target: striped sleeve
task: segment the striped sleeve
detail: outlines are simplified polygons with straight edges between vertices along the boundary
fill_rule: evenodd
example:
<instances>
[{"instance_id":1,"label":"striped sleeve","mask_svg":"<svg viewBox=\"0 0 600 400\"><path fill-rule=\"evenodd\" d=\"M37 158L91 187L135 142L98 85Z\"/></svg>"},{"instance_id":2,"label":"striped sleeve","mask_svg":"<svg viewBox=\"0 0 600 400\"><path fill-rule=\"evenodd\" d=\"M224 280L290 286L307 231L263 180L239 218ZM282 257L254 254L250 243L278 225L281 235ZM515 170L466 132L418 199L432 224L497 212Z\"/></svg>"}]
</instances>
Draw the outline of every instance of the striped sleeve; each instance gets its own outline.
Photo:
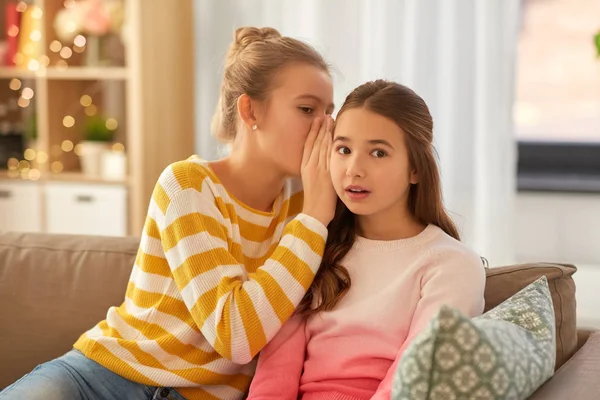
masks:
<instances>
[{"instance_id":1,"label":"striped sleeve","mask_svg":"<svg viewBox=\"0 0 600 400\"><path fill-rule=\"evenodd\" d=\"M280 242L265 263L253 273L248 273L245 265L238 262L234 256L234 247L240 245L230 240L227 230L227 222L215 204L213 196L189 186L170 197L164 215L157 216L162 246L176 284L189 311L204 336L221 356L235 363L244 364L250 362L290 317L310 286L321 262L328 230L321 222L305 214L300 214L285 226ZM168 191L158 188L158 196L168 196ZM160 213L160 206L153 209Z\"/></svg>"}]
</instances>

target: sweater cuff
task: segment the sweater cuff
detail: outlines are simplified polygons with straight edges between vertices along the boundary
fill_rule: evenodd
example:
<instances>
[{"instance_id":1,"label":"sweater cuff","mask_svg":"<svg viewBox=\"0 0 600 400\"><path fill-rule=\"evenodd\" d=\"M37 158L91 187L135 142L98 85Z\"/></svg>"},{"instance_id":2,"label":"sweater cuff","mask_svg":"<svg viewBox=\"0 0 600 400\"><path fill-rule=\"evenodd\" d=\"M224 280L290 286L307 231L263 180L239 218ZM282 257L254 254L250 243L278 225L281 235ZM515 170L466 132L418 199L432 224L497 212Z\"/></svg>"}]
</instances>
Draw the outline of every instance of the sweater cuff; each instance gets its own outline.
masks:
<instances>
[{"instance_id":1,"label":"sweater cuff","mask_svg":"<svg viewBox=\"0 0 600 400\"><path fill-rule=\"evenodd\" d=\"M314 232L318 234L326 240L328 235L328 230L326 226L321 222L317 219L307 214L301 213L294 218L299 221L309 229Z\"/></svg>"}]
</instances>

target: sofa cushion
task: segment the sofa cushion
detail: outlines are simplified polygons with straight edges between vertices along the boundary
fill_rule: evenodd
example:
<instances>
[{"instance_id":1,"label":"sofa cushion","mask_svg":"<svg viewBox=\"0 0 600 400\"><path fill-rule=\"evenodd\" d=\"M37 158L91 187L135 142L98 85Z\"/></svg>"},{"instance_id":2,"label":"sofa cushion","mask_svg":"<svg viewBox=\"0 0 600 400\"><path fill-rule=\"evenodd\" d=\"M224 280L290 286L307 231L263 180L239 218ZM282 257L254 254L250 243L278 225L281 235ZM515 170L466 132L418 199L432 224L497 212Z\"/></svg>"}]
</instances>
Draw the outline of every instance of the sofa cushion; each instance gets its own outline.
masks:
<instances>
[{"instance_id":1,"label":"sofa cushion","mask_svg":"<svg viewBox=\"0 0 600 400\"><path fill-rule=\"evenodd\" d=\"M486 304L485 311L492 309L542 276L547 278L553 302L556 324L556 369L560 368L575 352L577 348L576 308L575 291L575 286L572 276L576 271L576 267L572 265L544 263L536 263L534 264L524 264L493 268L487 269L487 275L485 295Z\"/></svg>"},{"instance_id":2,"label":"sofa cushion","mask_svg":"<svg viewBox=\"0 0 600 400\"><path fill-rule=\"evenodd\" d=\"M391 399L396 400L438 400L472 398L493 400L516 399L525 399L553 375L555 360L555 321L551 297L546 278L542 277L498 306L479 317L471 319L455 309L444 306L432 320L428 327L418 335L406 350L397 368Z\"/></svg>"},{"instance_id":3,"label":"sofa cushion","mask_svg":"<svg viewBox=\"0 0 600 400\"><path fill-rule=\"evenodd\" d=\"M111 306L118 306L124 301L124 295L136 254L139 239L34 234L0 233L0 320L2 324L0 331L0 390L34 368L37 364L59 356L70 349L79 336L105 318L107 309Z\"/></svg>"}]
</instances>

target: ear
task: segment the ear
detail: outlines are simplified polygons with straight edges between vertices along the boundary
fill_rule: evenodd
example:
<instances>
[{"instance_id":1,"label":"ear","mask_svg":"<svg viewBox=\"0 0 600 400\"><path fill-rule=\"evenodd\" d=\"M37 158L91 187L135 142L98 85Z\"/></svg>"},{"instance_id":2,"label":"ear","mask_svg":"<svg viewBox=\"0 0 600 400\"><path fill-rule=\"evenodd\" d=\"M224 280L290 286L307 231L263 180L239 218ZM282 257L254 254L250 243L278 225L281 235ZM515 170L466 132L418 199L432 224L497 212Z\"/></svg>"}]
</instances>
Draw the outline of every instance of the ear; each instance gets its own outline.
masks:
<instances>
[{"instance_id":1,"label":"ear","mask_svg":"<svg viewBox=\"0 0 600 400\"><path fill-rule=\"evenodd\" d=\"M253 125L257 124L256 115L255 116L256 106L253 100L247 94L243 94L237 99L237 104L238 114L241 120L246 127L251 130Z\"/></svg>"},{"instance_id":2,"label":"ear","mask_svg":"<svg viewBox=\"0 0 600 400\"><path fill-rule=\"evenodd\" d=\"M419 178L418 174L416 170L412 170L410 174L409 182L414 185L415 184L419 183Z\"/></svg>"}]
</instances>

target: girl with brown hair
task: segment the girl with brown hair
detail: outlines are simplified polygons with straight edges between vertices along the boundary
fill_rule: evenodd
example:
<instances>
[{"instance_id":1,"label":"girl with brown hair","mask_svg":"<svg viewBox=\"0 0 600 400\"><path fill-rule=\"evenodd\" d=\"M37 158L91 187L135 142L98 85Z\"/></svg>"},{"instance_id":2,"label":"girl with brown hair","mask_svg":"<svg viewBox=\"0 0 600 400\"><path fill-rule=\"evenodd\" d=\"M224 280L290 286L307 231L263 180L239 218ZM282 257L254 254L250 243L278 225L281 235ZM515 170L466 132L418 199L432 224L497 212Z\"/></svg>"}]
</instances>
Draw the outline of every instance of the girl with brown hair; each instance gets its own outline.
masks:
<instances>
[{"instance_id":1,"label":"girl with brown hair","mask_svg":"<svg viewBox=\"0 0 600 400\"><path fill-rule=\"evenodd\" d=\"M331 177L339 199L334 217L331 223L322 264L311 287L294 316L260 354L257 373L251 386L249 399L355 400L360 399L389 399L395 368L405 349L443 304L455 307L467 315L474 316L483 313L485 273L480 257L460 242L458 230L443 206L441 184L433 146L433 123L427 105L413 90L393 82L378 80L360 85L348 96L337 117L330 163Z\"/></svg>"}]
</instances>

